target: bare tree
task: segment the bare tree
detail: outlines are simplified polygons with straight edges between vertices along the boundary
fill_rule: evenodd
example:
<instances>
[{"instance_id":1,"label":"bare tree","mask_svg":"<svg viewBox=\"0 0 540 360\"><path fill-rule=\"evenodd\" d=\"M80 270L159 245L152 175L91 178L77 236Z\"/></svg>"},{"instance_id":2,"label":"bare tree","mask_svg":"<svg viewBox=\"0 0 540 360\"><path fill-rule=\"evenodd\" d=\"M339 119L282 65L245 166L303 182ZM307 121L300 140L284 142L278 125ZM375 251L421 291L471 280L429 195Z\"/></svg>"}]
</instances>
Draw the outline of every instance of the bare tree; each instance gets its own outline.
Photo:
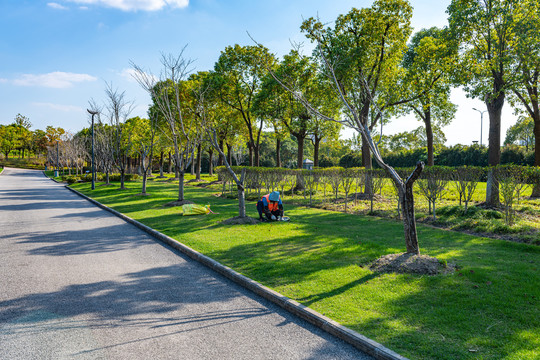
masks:
<instances>
[{"instance_id":1,"label":"bare tree","mask_svg":"<svg viewBox=\"0 0 540 360\"><path fill-rule=\"evenodd\" d=\"M153 156L154 147L155 143L155 138L157 123L157 119L155 115L151 117L149 126L147 130L144 135L140 140L138 151L141 159L141 163L143 178L141 195L147 195L147 181L149 169L151 168L151 160Z\"/></svg>"},{"instance_id":2,"label":"bare tree","mask_svg":"<svg viewBox=\"0 0 540 360\"><path fill-rule=\"evenodd\" d=\"M341 80L336 76L335 69L335 64L330 62L323 51L318 51L322 64L323 70L331 82L334 93L341 101L343 108L343 115L339 118L334 118L322 113L313 106L306 99L301 92L285 83L275 75L270 66L267 67L271 75L286 89L311 112L327 121L334 121L353 129L357 131L361 134L363 140L368 146L379 166L386 171L394 183L399 192L402 204L404 232L407 253L420 254L416 226L414 207L413 185L420 175L424 167L424 162L418 162L414 170L406 179L402 178L394 168L385 163L380 153L378 146L372 139L370 129L363 119L363 114L361 114L361 109L356 105L362 103L362 98L374 100L374 96L363 74L356 74L357 80L362 86L361 90L354 94L348 94L345 90ZM378 109L378 116L383 117L382 111L384 106ZM319 41L318 48L320 49L321 45ZM375 106L377 102L372 101Z\"/></svg>"},{"instance_id":3,"label":"bare tree","mask_svg":"<svg viewBox=\"0 0 540 360\"><path fill-rule=\"evenodd\" d=\"M110 124L114 130L114 139L112 148L113 152L114 165L120 173L120 189L125 189L125 175L128 162L127 154L128 155L132 145L131 133L124 128L124 124L134 107L134 102L126 100L125 92L119 92L118 89L113 89L112 84L107 83L105 92L107 100L105 105Z\"/></svg>"},{"instance_id":4,"label":"bare tree","mask_svg":"<svg viewBox=\"0 0 540 360\"><path fill-rule=\"evenodd\" d=\"M172 142L174 147L174 158L179 180L178 198L176 202L170 204L180 206L186 203L193 203L184 199L184 178L185 170L189 165L186 160L189 156L193 147L193 128L196 122L195 117L184 117L186 90L183 85L191 71L192 60L186 59L183 57L184 47L178 56L162 54L161 60L162 70L160 77L156 77L151 73L144 70L139 66L132 62L131 64L134 70L133 76L143 89L149 93L154 103L155 109L164 120L168 129L164 133L170 136Z\"/></svg>"}]
</instances>

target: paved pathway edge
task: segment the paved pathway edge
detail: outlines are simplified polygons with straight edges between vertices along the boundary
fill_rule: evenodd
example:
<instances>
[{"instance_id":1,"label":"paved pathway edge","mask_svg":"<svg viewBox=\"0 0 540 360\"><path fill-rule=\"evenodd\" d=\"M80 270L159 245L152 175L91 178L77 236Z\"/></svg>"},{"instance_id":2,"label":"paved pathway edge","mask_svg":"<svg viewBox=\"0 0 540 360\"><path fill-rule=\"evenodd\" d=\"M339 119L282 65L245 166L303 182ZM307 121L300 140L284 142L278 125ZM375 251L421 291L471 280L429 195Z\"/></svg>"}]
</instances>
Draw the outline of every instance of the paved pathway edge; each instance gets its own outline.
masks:
<instances>
[{"instance_id":1,"label":"paved pathway edge","mask_svg":"<svg viewBox=\"0 0 540 360\"><path fill-rule=\"evenodd\" d=\"M105 210L132 224L159 240L231 280L243 287L270 301L301 318L352 345L358 349L378 359L385 360L408 360L408 359L357 332L350 329L296 301L289 298L249 278L181 243L174 239L151 228L89 197L66 185L65 187L76 194Z\"/></svg>"}]
</instances>

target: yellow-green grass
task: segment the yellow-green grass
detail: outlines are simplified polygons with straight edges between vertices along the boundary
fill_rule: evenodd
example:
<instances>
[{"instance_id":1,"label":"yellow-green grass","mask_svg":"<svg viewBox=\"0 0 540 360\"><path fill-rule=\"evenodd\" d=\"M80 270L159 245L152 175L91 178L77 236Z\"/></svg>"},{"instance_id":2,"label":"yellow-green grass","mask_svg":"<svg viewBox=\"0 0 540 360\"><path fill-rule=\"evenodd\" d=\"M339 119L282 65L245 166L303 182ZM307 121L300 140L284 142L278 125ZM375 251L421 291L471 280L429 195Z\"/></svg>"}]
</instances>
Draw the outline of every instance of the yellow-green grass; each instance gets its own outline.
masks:
<instances>
[{"instance_id":1,"label":"yellow-green grass","mask_svg":"<svg viewBox=\"0 0 540 360\"><path fill-rule=\"evenodd\" d=\"M404 251L403 227L399 221L372 216L362 216L289 204L285 199L286 213L293 220L289 223L262 223L258 225L222 226L221 221L236 215L238 207L236 200L216 197L219 187L209 189L186 185L186 198L202 205L210 204L215 215L182 217L180 208L162 206L177 197L177 182L156 179L148 183L148 197L137 196L141 186L140 182L129 182L127 191L119 191L117 186L98 186L93 192L88 184L73 184L74 188L119 211L158 230L285 295L310 307L412 359L540 359L540 247L418 226L421 252L449 263L456 263L460 268L455 274L430 276L372 273L368 263L382 255ZM256 218L255 201L247 201L248 214Z\"/></svg>"}]
</instances>

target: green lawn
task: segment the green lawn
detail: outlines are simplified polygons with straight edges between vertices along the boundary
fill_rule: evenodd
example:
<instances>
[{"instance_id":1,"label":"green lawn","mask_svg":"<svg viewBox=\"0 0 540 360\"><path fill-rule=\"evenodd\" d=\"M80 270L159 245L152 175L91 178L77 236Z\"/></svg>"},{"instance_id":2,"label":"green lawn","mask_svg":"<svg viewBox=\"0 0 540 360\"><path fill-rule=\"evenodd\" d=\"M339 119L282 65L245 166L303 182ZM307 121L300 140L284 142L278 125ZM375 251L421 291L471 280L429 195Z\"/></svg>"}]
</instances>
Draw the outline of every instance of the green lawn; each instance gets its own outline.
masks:
<instances>
[{"instance_id":1,"label":"green lawn","mask_svg":"<svg viewBox=\"0 0 540 360\"><path fill-rule=\"evenodd\" d=\"M536 246L473 236L451 231L440 230L419 225L419 240L422 253L459 265L459 271L451 275L426 276L374 273L367 268L370 262L382 255L404 251L403 229L401 222L372 216L356 215L288 204L285 196L286 213L293 220L289 223L262 223L258 225L224 226L221 221L236 215L237 201L215 196L221 191L186 185L186 198L202 205L210 204L215 215L183 217L180 208L169 208L162 205L176 198L177 184L157 179L148 183L148 197L135 196L140 192L141 182L129 182L127 191L119 191L117 186L99 186L92 192L88 183L74 184L74 188L117 210L158 230L285 295L300 302L412 359L540 359L540 247ZM257 216L254 201L247 201L247 211L253 218Z\"/></svg>"}]
</instances>

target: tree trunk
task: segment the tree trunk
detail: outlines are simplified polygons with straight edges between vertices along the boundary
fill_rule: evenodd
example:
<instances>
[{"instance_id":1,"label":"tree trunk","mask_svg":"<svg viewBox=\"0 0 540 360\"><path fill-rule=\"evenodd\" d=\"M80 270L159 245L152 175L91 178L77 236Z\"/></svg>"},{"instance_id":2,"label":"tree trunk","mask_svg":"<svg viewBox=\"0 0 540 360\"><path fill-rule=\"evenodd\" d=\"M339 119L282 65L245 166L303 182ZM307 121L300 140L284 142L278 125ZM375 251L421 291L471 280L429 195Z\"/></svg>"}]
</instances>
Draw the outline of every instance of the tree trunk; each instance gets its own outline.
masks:
<instances>
[{"instance_id":1,"label":"tree trunk","mask_svg":"<svg viewBox=\"0 0 540 360\"><path fill-rule=\"evenodd\" d=\"M172 173L172 168L173 164L172 160L171 151L169 151L168 155L169 161L168 168L168 172L169 174Z\"/></svg>"},{"instance_id":2,"label":"tree trunk","mask_svg":"<svg viewBox=\"0 0 540 360\"><path fill-rule=\"evenodd\" d=\"M540 167L540 112L536 112L534 119L534 128L535 148L534 152L535 154L534 166ZM531 196L531 198L540 198L540 179L537 179L537 182L534 184Z\"/></svg>"},{"instance_id":3,"label":"tree trunk","mask_svg":"<svg viewBox=\"0 0 540 360\"><path fill-rule=\"evenodd\" d=\"M276 167L281 167L281 154L280 156L281 141L278 137L276 140Z\"/></svg>"},{"instance_id":4,"label":"tree trunk","mask_svg":"<svg viewBox=\"0 0 540 360\"><path fill-rule=\"evenodd\" d=\"M489 129L488 166L494 166L499 165L501 152L500 149L500 138L501 118L502 108L504 104L505 94L500 90L497 97L492 100L489 96L486 101L490 122ZM492 170L488 176L488 181L486 191L486 204L494 207L499 206L500 202L499 197L499 183L493 175ZM495 89L499 88L495 85Z\"/></svg>"},{"instance_id":5,"label":"tree trunk","mask_svg":"<svg viewBox=\"0 0 540 360\"><path fill-rule=\"evenodd\" d=\"M249 163L249 166L254 166L253 157L254 157L253 150L253 144L250 140L250 142L248 142ZM229 163L232 167L232 162L231 164L229 153L230 155L230 149L228 145L227 146L228 153L227 156Z\"/></svg>"},{"instance_id":6,"label":"tree trunk","mask_svg":"<svg viewBox=\"0 0 540 360\"><path fill-rule=\"evenodd\" d=\"M413 185L420 175L424 167L424 163L419 162L413 172L406 181L405 184L400 184L399 190L402 194L401 198L404 229L407 253L410 253L418 255L420 254L417 234L414 206Z\"/></svg>"},{"instance_id":7,"label":"tree trunk","mask_svg":"<svg viewBox=\"0 0 540 360\"><path fill-rule=\"evenodd\" d=\"M213 176L213 150L209 149L211 150L208 150L209 158L209 175L212 176Z\"/></svg>"},{"instance_id":8,"label":"tree trunk","mask_svg":"<svg viewBox=\"0 0 540 360\"><path fill-rule=\"evenodd\" d=\"M224 158L222 154L220 153L219 152L218 162L218 166L223 166L224 164ZM224 141L220 139L219 144L220 149L224 149Z\"/></svg>"},{"instance_id":9,"label":"tree trunk","mask_svg":"<svg viewBox=\"0 0 540 360\"><path fill-rule=\"evenodd\" d=\"M200 180L201 178L201 170L202 152L202 146L200 142L197 147L196 165L195 174L196 176L196 180Z\"/></svg>"},{"instance_id":10,"label":"tree trunk","mask_svg":"<svg viewBox=\"0 0 540 360\"><path fill-rule=\"evenodd\" d=\"M362 150L361 148L362 156L362 166L366 169L371 169L372 165L371 154L369 146L366 141L362 140Z\"/></svg>"},{"instance_id":11,"label":"tree trunk","mask_svg":"<svg viewBox=\"0 0 540 360\"><path fill-rule=\"evenodd\" d=\"M164 173L163 169L164 165L164 153L162 150L160 153L159 171L160 175L158 176L162 177L165 175L163 175Z\"/></svg>"},{"instance_id":12,"label":"tree trunk","mask_svg":"<svg viewBox=\"0 0 540 360\"><path fill-rule=\"evenodd\" d=\"M127 166L127 173L132 173L132 161L131 157L128 157Z\"/></svg>"},{"instance_id":13,"label":"tree trunk","mask_svg":"<svg viewBox=\"0 0 540 360\"><path fill-rule=\"evenodd\" d=\"M303 165L303 159L304 147L305 135L292 134L296 137L298 143L297 162L297 167L298 169L302 169Z\"/></svg>"},{"instance_id":14,"label":"tree trunk","mask_svg":"<svg viewBox=\"0 0 540 360\"><path fill-rule=\"evenodd\" d=\"M254 158L253 166L258 167L259 167L260 163L260 147L259 143L256 147L254 144L253 148ZM239 165L241 164L236 164Z\"/></svg>"},{"instance_id":15,"label":"tree trunk","mask_svg":"<svg viewBox=\"0 0 540 360\"><path fill-rule=\"evenodd\" d=\"M427 162L427 166L434 166L434 158L433 137L433 133L431 121L431 109L432 108L428 107L427 108L424 112L424 120L426 133L427 149L427 153L428 157Z\"/></svg>"},{"instance_id":16,"label":"tree trunk","mask_svg":"<svg viewBox=\"0 0 540 360\"><path fill-rule=\"evenodd\" d=\"M120 181L120 189L123 190L125 189L125 169L123 168L119 171L121 172Z\"/></svg>"},{"instance_id":17,"label":"tree trunk","mask_svg":"<svg viewBox=\"0 0 540 360\"><path fill-rule=\"evenodd\" d=\"M191 175L194 176L195 174L195 168L194 153L194 149L191 153L191 167L190 165L191 171Z\"/></svg>"},{"instance_id":18,"label":"tree trunk","mask_svg":"<svg viewBox=\"0 0 540 360\"><path fill-rule=\"evenodd\" d=\"M319 153L320 143L321 139L317 136L315 136L314 147L314 167L318 167L319 165Z\"/></svg>"},{"instance_id":19,"label":"tree trunk","mask_svg":"<svg viewBox=\"0 0 540 360\"><path fill-rule=\"evenodd\" d=\"M232 146L227 143L226 145L227 147L227 159L228 163L232 166ZM250 166L252 166L252 158L250 161ZM239 166L239 164L235 164L238 166ZM252 156L251 154L250 156Z\"/></svg>"},{"instance_id":20,"label":"tree trunk","mask_svg":"<svg viewBox=\"0 0 540 360\"><path fill-rule=\"evenodd\" d=\"M146 194L147 180L147 171L143 171L142 189L142 194Z\"/></svg>"}]
</instances>

